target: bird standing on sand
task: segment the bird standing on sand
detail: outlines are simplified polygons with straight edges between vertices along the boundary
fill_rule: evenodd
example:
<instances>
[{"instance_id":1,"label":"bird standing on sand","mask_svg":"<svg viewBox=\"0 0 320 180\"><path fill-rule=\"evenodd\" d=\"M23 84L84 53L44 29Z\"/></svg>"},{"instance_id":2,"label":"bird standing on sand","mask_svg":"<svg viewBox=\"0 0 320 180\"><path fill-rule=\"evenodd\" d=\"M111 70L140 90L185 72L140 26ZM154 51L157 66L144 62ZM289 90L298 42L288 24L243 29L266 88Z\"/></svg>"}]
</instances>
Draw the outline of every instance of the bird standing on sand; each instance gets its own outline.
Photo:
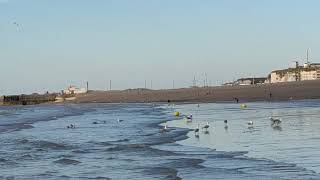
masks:
<instances>
[{"instance_id":1,"label":"bird standing on sand","mask_svg":"<svg viewBox=\"0 0 320 180\"><path fill-rule=\"evenodd\" d=\"M161 133L169 131L168 130L168 125L167 124L162 128L160 130Z\"/></svg>"},{"instance_id":2,"label":"bird standing on sand","mask_svg":"<svg viewBox=\"0 0 320 180\"><path fill-rule=\"evenodd\" d=\"M188 115L190 116L186 116L185 115L186 119L187 122L191 122L193 118L192 115Z\"/></svg>"},{"instance_id":3,"label":"bird standing on sand","mask_svg":"<svg viewBox=\"0 0 320 180\"><path fill-rule=\"evenodd\" d=\"M71 124L69 125L71 126L67 126L67 128L71 128L72 129L76 128L75 125Z\"/></svg>"},{"instance_id":4,"label":"bird standing on sand","mask_svg":"<svg viewBox=\"0 0 320 180\"><path fill-rule=\"evenodd\" d=\"M228 123L227 125L228 121L226 120L224 120L224 124L225 124L224 128L227 129L228 127Z\"/></svg>"},{"instance_id":5,"label":"bird standing on sand","mask_svg":"<svg viewBox=\"0 0 320 180\"><path fill-rule=\"evenodd\" d=\"M194 129L195 135L195 136L199 136L199 124L198 124L196 129Z\"/></svg>"},{"instance_id":6,"label":"bird standing on sand","mask_svg":"<svg viewBox=\"0 0 320 180\"><path fill-rule=\"evenodd\" d=\"M209 127L210 127L208 122L206 122L206 125L201 128L206 130L204 131L207 132Z\"/></svg>"},{"instance_id":7,"label":"bird standing on sand","mask_svg":"<svg viewBox=\"0 0 320 180\"><path fill-rule=\"evenodd\" d=\"M270 117L271 122L273 126L277 126L281 124L282 120L280 118L276 118Z\"/></svg>"}]
</instances>

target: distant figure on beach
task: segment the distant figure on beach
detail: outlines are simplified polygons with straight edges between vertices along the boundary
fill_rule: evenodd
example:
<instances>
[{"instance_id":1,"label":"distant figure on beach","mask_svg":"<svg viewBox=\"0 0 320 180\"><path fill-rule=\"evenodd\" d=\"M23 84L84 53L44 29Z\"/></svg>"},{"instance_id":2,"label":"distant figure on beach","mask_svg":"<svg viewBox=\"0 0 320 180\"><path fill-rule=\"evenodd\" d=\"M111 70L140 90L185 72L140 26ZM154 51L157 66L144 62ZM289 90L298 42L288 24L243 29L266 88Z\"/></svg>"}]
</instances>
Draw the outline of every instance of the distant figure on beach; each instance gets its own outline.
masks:
<instances>
[{"instance_id":1,"label":"distant figure on beach","mask_svg":"<svg viewBox=\"0 0 320 180\"><path fill-rule=\"evenodd\" d=\"M239 104L239 99L238 98L234 98L237 104L238 102Z\"/></svg>"},{"instance_id":2,"label":"distant figure on beach","mask_svg":"<svg viewBox=\"0 0 320 180\"><path fill-rule=\"evenodd\" d=\"M171 103L171 101L169 100L166 102Z\"/></svg>"},{"instance_id":3,"label":"distant figure on beach","mask_svg":"<svg viewBox=\"0 0 320 180\"><path fill-rule=\"evenodd\" d=\"M272 94L271 91L269 95L270 99L272 98Z\"/></svg>"}]
</instances>

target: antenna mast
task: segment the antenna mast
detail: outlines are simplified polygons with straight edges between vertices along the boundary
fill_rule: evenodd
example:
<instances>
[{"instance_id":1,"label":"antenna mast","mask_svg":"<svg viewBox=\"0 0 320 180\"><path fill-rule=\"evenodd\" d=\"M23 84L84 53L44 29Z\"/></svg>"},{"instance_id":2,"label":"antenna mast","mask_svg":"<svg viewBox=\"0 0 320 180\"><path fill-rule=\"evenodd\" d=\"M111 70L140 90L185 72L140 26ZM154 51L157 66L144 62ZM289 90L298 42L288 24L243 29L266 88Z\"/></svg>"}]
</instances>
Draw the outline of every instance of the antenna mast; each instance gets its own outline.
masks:
<instances>
[{"instance_id":1,"label":"antenna mast","mask_svg":"<svg viewBox=\"0 0 320 180\"><path fill-rule=\"evenodd\" d=\"M309 47L307 50L307 64L309 64Z\"/></svg>"}]
</instances>

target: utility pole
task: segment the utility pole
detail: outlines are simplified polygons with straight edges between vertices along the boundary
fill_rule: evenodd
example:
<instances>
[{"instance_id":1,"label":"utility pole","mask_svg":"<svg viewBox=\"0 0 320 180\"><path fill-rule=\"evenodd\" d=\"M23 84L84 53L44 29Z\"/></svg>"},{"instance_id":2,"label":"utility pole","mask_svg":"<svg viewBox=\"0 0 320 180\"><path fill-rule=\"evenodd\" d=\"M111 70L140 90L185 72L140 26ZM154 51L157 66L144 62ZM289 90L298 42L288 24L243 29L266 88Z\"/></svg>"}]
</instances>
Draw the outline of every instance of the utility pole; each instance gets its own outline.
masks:
<instances>
[{"instance_id":1,"label":"utility pole","mask_svg":"<svg viewBox=\"0 0 320 180\"><path fill-rule=\"evenodd\" d=\"M145 89L147 89L147 81L145 79Z\"/></svg>"},{"instance_id":2,"label":"utility pole","mask_svg":"<svg viewBox=\"0 0 320 180\"><path fill-rule=\"evenodd\" d=\"M208 86L207 73L205 73L205 86L207 87Z\"/></svg>"},{"instance_id":3,"label":"utility pole","mask_svg":"<svg viewBox=\"0 0 320 180\"><path fill-rule=\"evenodd\" d=\"M89 85L87 80L86 85L86 89L88 93L89 90Z\"/></svg>"},{"instance_id":4,"label":"utility pole","mask_svg":"<svg viewBox=\"0 0 320 180\"><path fill-rule=\"evenodd\" d=\"M150 83L151 83L151 89L153 89L153 84L152 79Z\"/></svg>"},{"instance_id":5,"label":"utility pole","mask_svg":"<svg viewBox=\"0 0 320 180\"><path fill-rule=\"evenodd\" d=\"M295 75L296 81L300 81L300 75L299 66L299 62L297 61L295 61L296 66L295 69Z\"/></svg>"},{"instance_id":6,"label":"utility pole","mask_svg":"<svg viewBox=\"0 0 320 180\"><path fill-rule=\"evenodd\" d=\"M112 88L112 80L110 80L109 83L109 89L111 92Z\"/></svg>"},{"instance_id":7,"label":"utility pole","mask_svg":"<svg viewBox=\"0 0 320 180\"><path fill-rule=\"evenodd\" d=\"M194 75L193 83L193 87L196 87L196 77Z\"/></svg>"},{"instance_id":8,"label":"utility pole","mask_svg":"<svg viewBox=\"0 0 320 180\"><path fill-rule=\"evenodd\" d=\"M175 81L173 79L173 90L175 87Z\"/></svg>"}]
</instances>

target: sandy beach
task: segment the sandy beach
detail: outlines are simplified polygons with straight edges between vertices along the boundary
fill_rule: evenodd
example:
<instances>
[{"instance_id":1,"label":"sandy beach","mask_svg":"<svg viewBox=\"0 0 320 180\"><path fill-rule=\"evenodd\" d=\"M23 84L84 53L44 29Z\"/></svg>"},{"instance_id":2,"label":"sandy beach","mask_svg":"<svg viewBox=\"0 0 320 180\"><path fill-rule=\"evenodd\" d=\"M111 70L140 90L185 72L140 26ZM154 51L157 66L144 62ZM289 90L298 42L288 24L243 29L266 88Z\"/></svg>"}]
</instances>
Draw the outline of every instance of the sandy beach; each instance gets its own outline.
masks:
<instances>
[{"instance_id":1,"label":"sandy beach","mask_svg":"<svg viewBox=\"0 0 320 180\"><path fill-rule=\"evenodd\" d=\"M312 81L306 81L282 83L254 85L246 86L226 86L212 87L190 88L159 90L138 89L134 89L118 91L91 91L90 93L82 95L78 95L74 102L79 103L87 103L91 102L104 103L130 103L153 102L168 102L168 100L178 103L185 102L216 102L235 101L235 98L239 98L239 102L266 101L281 101L290 100L313 99L320 99L320 80L314 80Z\"/></svg>"}]
</instances>

